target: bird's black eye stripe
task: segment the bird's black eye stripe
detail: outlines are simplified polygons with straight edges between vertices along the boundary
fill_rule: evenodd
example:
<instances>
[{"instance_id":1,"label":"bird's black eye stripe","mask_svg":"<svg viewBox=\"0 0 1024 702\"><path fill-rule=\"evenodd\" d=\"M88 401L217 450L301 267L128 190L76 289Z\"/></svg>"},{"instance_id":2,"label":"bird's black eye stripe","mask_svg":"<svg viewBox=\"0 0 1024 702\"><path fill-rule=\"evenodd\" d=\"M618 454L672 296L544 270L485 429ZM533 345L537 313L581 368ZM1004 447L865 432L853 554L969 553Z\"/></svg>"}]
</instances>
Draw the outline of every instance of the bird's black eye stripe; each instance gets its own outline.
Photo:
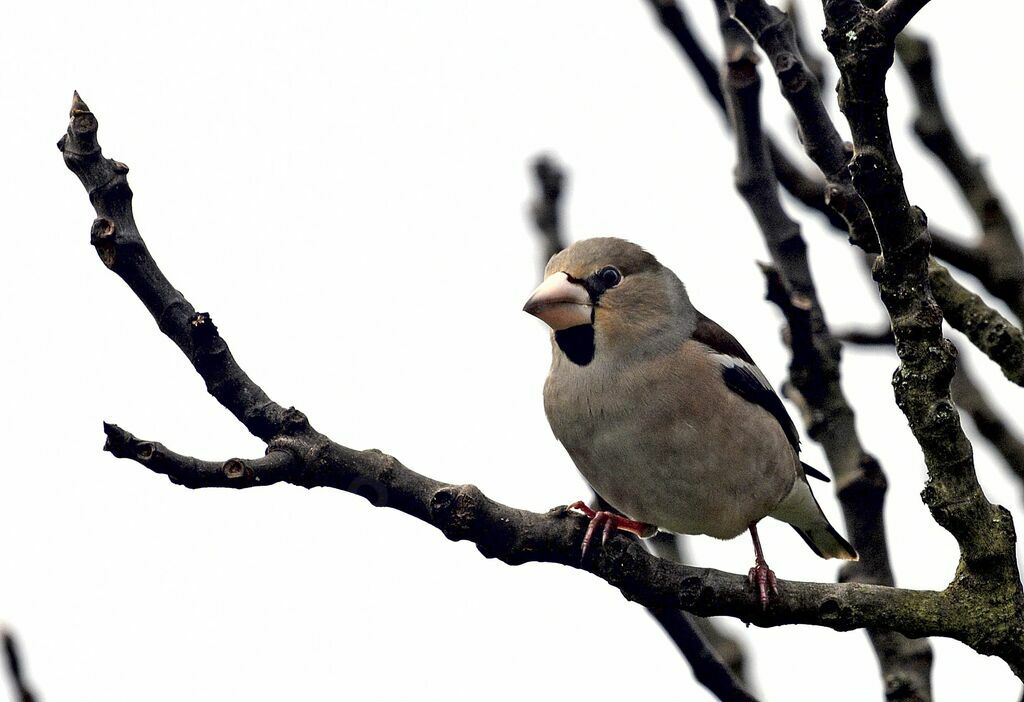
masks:
<instances>
[{"instance_id":1,"label":"bird's black eye stripe","mask_svg":"<svg viewBox=\"0 0 1024 702\"><path fill-rule=\"evenodd\" d=\"M607 289L616 287L622 281L622 274L615 266L607 266L598 271L596 275L601 284Z\"/></svg>"}]
</instances>

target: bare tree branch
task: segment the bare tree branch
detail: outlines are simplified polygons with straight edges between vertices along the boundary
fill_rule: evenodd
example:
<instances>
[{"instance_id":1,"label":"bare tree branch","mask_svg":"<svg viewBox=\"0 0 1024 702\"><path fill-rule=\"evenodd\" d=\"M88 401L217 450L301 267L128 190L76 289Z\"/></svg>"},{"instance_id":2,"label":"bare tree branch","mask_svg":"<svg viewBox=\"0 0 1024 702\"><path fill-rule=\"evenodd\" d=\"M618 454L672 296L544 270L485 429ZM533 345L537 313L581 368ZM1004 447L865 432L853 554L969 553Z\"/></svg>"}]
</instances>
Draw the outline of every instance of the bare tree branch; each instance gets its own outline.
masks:
<instances>
[{"instance_id":1,"label":"bare tree branch","mask_svg":"<svg viewBox=\"0 0 1024 702\"><path fill-rule=\"evenodd\" d=\"M958 362L956 372L951 382L950 391L955 404L969 417L982 437L987 440L1001 456L1009 469L1019 478L1024 480L1024 440L1020 439L1010 424L989 401L978 382L974 378L967 367L964 355L958 349ZM891 329L884 332L850 332L842 339L852 344L894 347L895 341Z\"/></svg>"},{"instance_id":2,"label":"bare tree branch","mask_svg":"<svg viewBox=\"0 0 1024 702\"><path fill-rule=\"evenodd\" d=\"M922 496L936 521L954 536L960 548L960 565L950 591L970 590L1005 613L986 637L1012 647L1024 640L1024 598L1018 573L1012 517L1006 509L988 502L976 479L971 446L962 429L948 389L956 367L956 350L942 335L942 312L931 293L929 283L929 239L924 212L909 203L889 131L884 80L894 54L892 21L855 0L825 0L826 42L840 70L839 104L850 125L856 152L850 166L857 190L871 213L881 251L874 270L883 302L892 322L900 364L893 381L897 401L921 447L930 478Z\"/></svg>"},{"instance_id":3,"label":"bare tree branch","mask_svg":"<svg viewBox=\"0 0 1024 702\"><path fill-rule=\"evenodd\" d=\"M965 334L977 348L998 364L1006 378L1019 385L1024 385L1024 335L1021 330L992 308L987 305L981 297L960 285L954 280L947 269L933 259L929 262L928 273L930 286L946 320L951 326Z\"/></svg>"},{"instance_id":4,"label":"bare tree branch","mask_svg":"<svg viewBox=\"0 0 1024 702\"><path fill-rule=\"evenodd\" d=\"M16 702L37 702L38 698L26 679L18 646L13 634L4 627L0 631L2 635L5 661L8 673L15 695Z\"/></svg>"},{"instance_id":5,"label":"bare tree branch","mask_svg":"<svg viewBox=\"0 0 1024 702\"><path fill-rule=\"evenodd\" d=\"M180 348L206 383L209 392L257 437L266 440L282 431L284 410L270 399L241 369L217 333L168 281L152 258L135 226L131 205L131 192L127 180L128 167L117 161L100 158L100 147L96 139L96 119L76 94L72 107L71 131L57 143L68 167L79 176L99 217L92 228L91 241L104 264L124 280L152 314L162 332Z\"/></svg>"},{"instance_id":6,"label":"bare tree branch","mask_svg":"<svg viewBox=\"0 0 1024 702\"><path fill-rule=\"evenodd\" d=\"M727 103L734 123L738 149L734 183L756 219L775 266L763 268L768 284L768 298L780 308L787 319L791 352L789 395L802 410L809 434L822 445L835 478L834 485L844 513L848 533L861 558L845 566L842 575L845 581L895 585L889 558L883 514L887 480L878 461L864 449L857 432L854 412L841 387L840 346L831 334L816 291L799 224L788 216L781 202L761 127L760 88L756 55L749 35L729 16L724 0L717 0L728 64L723 79ZM931 650L926 640L914 641L890 632L868 632L879 661L888 700L930 701Z\"/></svg>"},{"instance_id":7,"label":"bare tree branch","mask_svg":"<svg viewBox=\"0 0 1024 702\"><path fill-rule=\"evenodd\" d=\"M254 461L230 485L242 489L281 482L307 487L321 486L349 491L433 525L451 540L472 540L483 555L514 565L532 561L557 563L592 572L644 606L682 609L703 616L729 615L760 626L811 624L839 630L862 628L896 631L912 637L947 636L962 641L981 653L998 655L1020 676L1024 676L1024 637L1009 635L1020 631L1017 601L982 577L981 564L994 559L1009 573L1000 542L968 556L964 570L946 591L936 592L851 583L836 584L778 581L782 598L766 611L751 593L746 576L671 563L653 556L636 541L616 533L596 556L580 564L579 545L587 520L560 507L543 514L508 507L487 498L474 486L447 484L413 472L392 457L375 450L359 451L340 445L314 429L302 413L291 408L276 415L280 431L266 439L270 451L290 451L295 460L270 470ZM60 142L68 166L82 180L100 217L96 229L113 233L93 239L100 257L127 281L153 280L152 262L135 227L124 167L102 156L96 137L96 118L76 95L67 136ZM132 285L171 338L180 338L195 310L179 295L164 294L163 285ZM232 362L212 371L199 362L212 394L229 410L248 406L251 396L266 397ZM208 348L218 348L222 358L230 357L227 346L214 329L210 339L194 341L187 327L183 351L204 359ZM221 476L194 468L180 476L181 483L195 487L224 484ZM944 523L958 523L959 503L931 500ZM1003 534L1010 528L1009 516L1000 512L984 515L1002 520L987 531ZM185 471L204 463L183 461L179 464ZM137 441L126 434L116 439L130 445ZM223 382L243 376L246 382ZM947 497L932 486L933 495ZM162 274L158 278L172 291ZM267 400L263 406L280 407Z\"/></svg>"}]
</instances>

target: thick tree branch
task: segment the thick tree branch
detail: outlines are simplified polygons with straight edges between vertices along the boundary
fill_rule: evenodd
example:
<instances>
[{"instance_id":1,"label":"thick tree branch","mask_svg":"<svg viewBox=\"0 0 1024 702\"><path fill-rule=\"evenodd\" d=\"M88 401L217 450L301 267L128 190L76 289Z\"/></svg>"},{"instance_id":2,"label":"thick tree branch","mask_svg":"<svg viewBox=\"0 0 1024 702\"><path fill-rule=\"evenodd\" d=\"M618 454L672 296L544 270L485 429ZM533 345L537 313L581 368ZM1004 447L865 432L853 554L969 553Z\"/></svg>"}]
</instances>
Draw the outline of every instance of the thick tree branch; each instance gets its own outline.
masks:
<instances>
[{"instance_id":1,"label":"thick tree branch","mask_svg":"<svg viewBox=\"0 0 1024 702\"><path fill-rule=\"evenodd\" d=\"M843 631L858 628L896 631L912 637L948 635L984 653L999 655L1024 677L1024 639L1008 642L1004 634L1015 624L1002 600L991 599L1000 593L961 578L975 571L966 571L944 592L910 590L855 583L834 584L779 581L780 599L765 611L752 595L746 575L679 565L652 556L640 543L616 533L594 558L580 564L578 548L587 520L560 507L544 514L515 509L488 499L474 486L445 484L411 471L394 458L375 450L360 451L342 446L315 430L299 411L282 409L277 416L280 431L267 439L270 451L289 451L298 461L286 470L252 461L230 485L239 489L284 482L306 487L329 487L363 495L375 504L398 510L436 527L451 540L472 540L483 555L515 565L531 561L557 563L592 572L645 606L682 609L703 616L732 616L757 625L812 624ZM103 157L96 141L96 120L76 95L69 132L60 145L73 156L65 160L88 187L98 215L116 222L130 212L130 196L123 170L115 174L112 161ZM153 260L137 253L145 248L132 221L132 235L97 238L98 251L127 280L138 281ZM222 475L203 470L204 462L183 460L178 463L180 482L194 487L224 485ZM223 394L220 373L227 377L242 372L232 362L212 371L201 363L196 370L207 373L211 392ZM215 329L209 329L210 338L198 344L201 349L213 347L227 350ZM114 174L113 187L91 177L96 172ZM181 332L179 326L164 323L161 327L172 339ZM145 302L151 286L132 286ZM959 507L954 503L942 503L949 511L953 520ZM1005 532L1010 518L998 512ZM238 405L237 398L226 396L225 404ZM183 297L176 306L192 310ZM178 344L191 353L193 344ZM992 557L1001 556L1001 549L993 549ZM280 407L267 400L265 406Z\"/></svg>"},{"instance_id":2,"label":"thick tree branch","mask_svg":"<svg viewBox=\"0 0 1024 702\"><path fill-rule=\"evenodd\" d=\"M36 702L37 698L26 678L18 646L13 634L5 628L0 630L3 643L5 663L15 697L16 702Z\"/></svg>"},{"instance_id":3,"label":"thick tree branch","mask_svg":"<svg viewBox=\"0 0 1024 702\"><path fill-rule=\"evenodd\" d=\"M832 337L813 282L806 247L798 223L789 217L782 204L763 137L757 59L749 35L730 18L723 0L717 2L728 64L723 78L724 90L737 137L736 188L745 199L758 224L776 267L763 267L768 284L768 298L780 308L787 319L791 352L789 395L802 410L809 434L823 446L835 479L835 490L842 506L849 535L862 558L845 566L842 575L846 581L895 585L889 558L883 514L887 480L879 462L865 450L857 433L855 415L841 388L840 344ZM914 641L890 632L868 631L879 662L888 700L930 701L931 648L926 641Z\"/></svg>"},{"instance_id":4,"label":"thick tree branch","mask_svg":"<svg viewBox=\"0 0 1024 702\"><path fill-rule=\"evenodd\" d=\"M777 76L782 93L796 116L805 151L826 178L826 200L846 222L851 240L866 251L876 251L877 245L869 213L855 190L847 164L848 157L845 144L828 115L820 96L820 88L817 81L804 62L797 45L795 30L785 13L761 0L729 0L727 5L731 15L751 34L767 55Z\"/></svg>"},{"instance_id":5,"label":"thick tree branch","mask_svg":"<svg viewBox=\"0 0 1024 702\"><path fill-rule=\"evenodd\" d=\"M882 299L891 319L900 364L893 381L897 401L921 447L930 478L922 496L936 521L954 536L960 548L960 565L950 591L969 591L987 598L992 609L1004 612L1001 623L987 635L994 649L1014 650L1024 639L1024 604L1015 553L1015 535L1009 511L986 500L975 475L971 445L962 430L948 390L956 365L955 347L942 336L942 313L929 285L929 238L924 213L909 203L889 132L885 78L893 59L893 35L884 18L857 0L825 0L826 41L840 71L839 105L849 122L856 152L850 166L856 188L870 211L882 253L873 266Z\"/></svg>"},{"instance_id":6,"label":"thick tree branch","mask_svg":"<svg viewBox=\"0 0 1024 702\"><path fill-rule=\"evenodd\" d=\"M818 47L814 47L807 39L807 34L806 20L800 7L798 0L787 0L785 8L786 13L793 25L797 47L807 67L820 86L825 83L826 74L828 63L818 52Z\"/></svg>"}]
</instances>

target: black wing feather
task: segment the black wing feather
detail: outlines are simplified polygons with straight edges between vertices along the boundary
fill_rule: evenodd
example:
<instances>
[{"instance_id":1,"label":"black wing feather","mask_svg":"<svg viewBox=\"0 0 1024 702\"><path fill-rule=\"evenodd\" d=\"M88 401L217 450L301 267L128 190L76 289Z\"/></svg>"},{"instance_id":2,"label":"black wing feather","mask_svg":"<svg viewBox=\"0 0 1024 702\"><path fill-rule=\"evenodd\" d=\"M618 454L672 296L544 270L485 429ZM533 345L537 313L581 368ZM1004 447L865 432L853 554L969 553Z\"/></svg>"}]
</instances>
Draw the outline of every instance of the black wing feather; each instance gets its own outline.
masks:
<instances>
[{"instance_id":1,"label":"black wing feather","mask_svg":"<svg viewBox=\"0 0 1024 702\"><path fill-rule=\"evenodd\" d=\"M794 449L799 451L800 440L798 432L793 422L777 394L746 366L738 363L730 366L722 365L722 376L727 386L731 390L746 400L762 407L766 410L778 421Z\"/></svg>"}]
</instances>

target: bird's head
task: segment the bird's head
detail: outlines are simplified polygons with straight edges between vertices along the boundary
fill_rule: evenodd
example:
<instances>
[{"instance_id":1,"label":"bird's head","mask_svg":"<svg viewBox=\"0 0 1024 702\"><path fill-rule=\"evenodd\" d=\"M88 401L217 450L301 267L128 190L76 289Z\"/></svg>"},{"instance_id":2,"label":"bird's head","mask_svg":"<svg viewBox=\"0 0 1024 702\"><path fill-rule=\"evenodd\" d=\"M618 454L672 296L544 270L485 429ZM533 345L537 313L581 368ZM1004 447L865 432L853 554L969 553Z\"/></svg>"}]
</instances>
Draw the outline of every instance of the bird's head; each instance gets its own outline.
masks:
<instances>
[{"instance_id":1,"label":"bird's head","mask_svg":"<svg viewBox=\"0 0 1024 702\"><path fill-rule=\"evenodd\" d=\"M579 241L551 258L545 269L545 278L524 306L524 310L551 326L558 346L576 365L588 365L599 347L617 355L643 349L691 332L696 315L683 285L671 271L660 264L655 257L636 244L617 238L595 238Z\"/></svg>"}]
</instances>

